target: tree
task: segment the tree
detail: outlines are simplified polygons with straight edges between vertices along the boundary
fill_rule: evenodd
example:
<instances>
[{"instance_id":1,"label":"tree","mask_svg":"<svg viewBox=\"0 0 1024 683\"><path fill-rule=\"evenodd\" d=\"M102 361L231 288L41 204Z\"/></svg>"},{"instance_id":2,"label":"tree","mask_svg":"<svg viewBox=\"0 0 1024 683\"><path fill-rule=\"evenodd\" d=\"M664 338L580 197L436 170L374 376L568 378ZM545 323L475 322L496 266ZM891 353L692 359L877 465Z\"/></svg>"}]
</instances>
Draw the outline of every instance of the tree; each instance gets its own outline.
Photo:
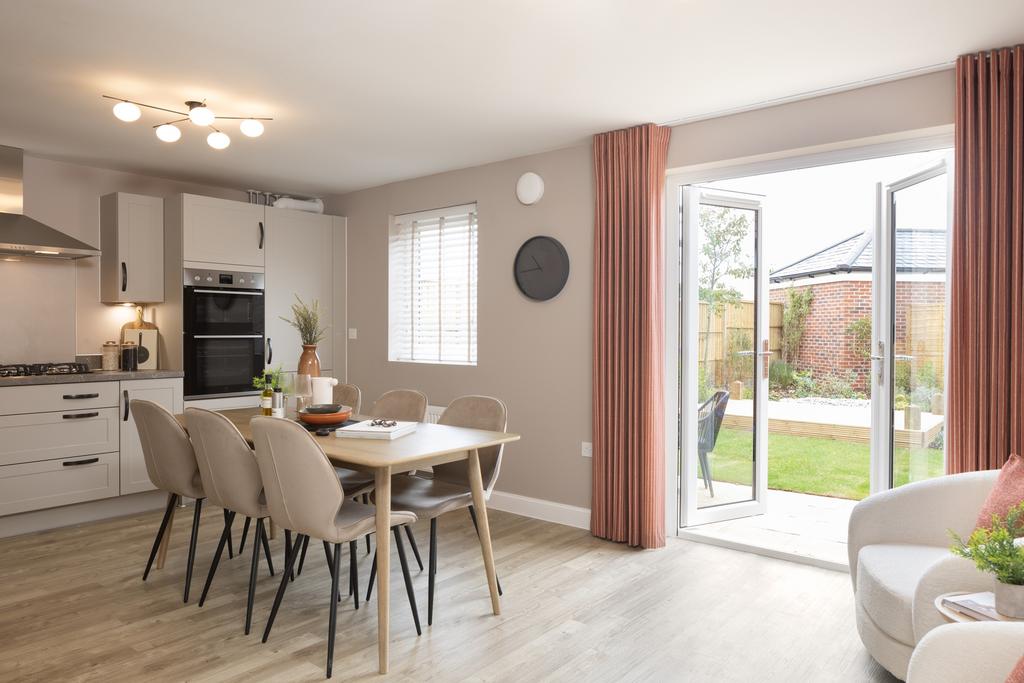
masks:
<instances>
[{"instance_id":1,"label":"tree","mask_svg":"<svg viewBox=\"0 0 1024 683\"><path fill-rule=\"evenodd\" d=\"M714 316L720 317L727 306L739 303L743 294L731 285L738 280L751 277L754 272L753 266L749 264L744 253L745 242L750 230L748 212L730 208L701 205L699 223L703 235L698 277L699 300L705 303L705 328L709 333L705 335L701 360L704 365L708 359L711 321Z\"/></svg>"}]
</instances>

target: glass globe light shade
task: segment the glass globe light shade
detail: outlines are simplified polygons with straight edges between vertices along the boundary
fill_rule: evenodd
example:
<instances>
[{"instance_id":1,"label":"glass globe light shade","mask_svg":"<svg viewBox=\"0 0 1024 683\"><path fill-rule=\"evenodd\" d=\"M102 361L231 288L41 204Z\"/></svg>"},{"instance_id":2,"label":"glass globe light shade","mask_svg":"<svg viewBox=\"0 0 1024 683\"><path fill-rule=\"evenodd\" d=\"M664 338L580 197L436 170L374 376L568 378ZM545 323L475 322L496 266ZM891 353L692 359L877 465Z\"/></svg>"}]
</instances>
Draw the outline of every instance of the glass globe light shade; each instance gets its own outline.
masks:
<instances>
[{"instance_id":1,"label":"glass globe light shade","mask_svg":"<svg viewBox=\"0 0 1024 683\"><path fill-rule=\"evenodd\" d=\"M141 117L141 109L136 105L130 102L123 101L114 105L113 112L116 117L122 121L127 122L133 122L137 120Z\"/></svg>"},{"instance_id":2,"label":"glass globe light shade","mask_svg":"<svg viewBox=\"0 0 1024 683\"><path fill-rule=\"evenodd\" d=\"M162 141L170 143L175 142L181 138L181 130L175 126L170 124L163 124L156 129L156 136Z\"/></svg>"},{"instance_id":3,"label":"glass globe light shade","mask_svg":"<svg viewBox=\"0 0 1024 683\"><path fill-rule=\"evenodd\" d=\"M211 133L210 133L207 139L208 144L213 148L218 150L227 148L230 144L230 139L228 135L222 132L216 131Z\"/></svg>"},{"instance_id":4,"label":"glass globe light shade","mask_svg":"<svg viewBox=\"0 0 1024 683\"><path fill-rule=\"evenodd\" d=\"M208 107L204 106L196 106L190 110L188 116L192 123L201 126L208 126L216 119L215 114Z\"/></svg>"},{"instance_id":5,"label":"glass globe light shade","mask_svg":"<svg viewBox=\"0 0 1024 683\"><path fill-rule=\"evenodd\" d=\"M254 119L245 119L240 124L240 131L245 135L253 138L258 137L264 133L264 126L261 121Z\"/></svg>"}]
</instances>

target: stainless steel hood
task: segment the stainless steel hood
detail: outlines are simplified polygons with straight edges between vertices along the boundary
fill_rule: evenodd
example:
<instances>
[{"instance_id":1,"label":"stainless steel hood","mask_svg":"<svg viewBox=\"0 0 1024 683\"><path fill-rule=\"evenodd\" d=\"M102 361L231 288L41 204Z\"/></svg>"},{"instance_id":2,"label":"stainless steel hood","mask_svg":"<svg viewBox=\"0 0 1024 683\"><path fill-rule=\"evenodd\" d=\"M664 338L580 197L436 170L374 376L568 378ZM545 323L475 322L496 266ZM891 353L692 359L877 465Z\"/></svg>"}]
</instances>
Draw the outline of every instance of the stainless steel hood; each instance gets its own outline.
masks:
<instances>
[{"instance_id":1,"label":"stainless steel hood","mask_svg":"<svg viewBox=\"0 0 1024 683\"><path fill-rule=\"evenodd\" d=\"M20 149L0 146L0 258L21 257L68 259L75 259L101 255L99 250L60 231L22 214L23 162L23 153Z\"/></svg>"}]
</instances>

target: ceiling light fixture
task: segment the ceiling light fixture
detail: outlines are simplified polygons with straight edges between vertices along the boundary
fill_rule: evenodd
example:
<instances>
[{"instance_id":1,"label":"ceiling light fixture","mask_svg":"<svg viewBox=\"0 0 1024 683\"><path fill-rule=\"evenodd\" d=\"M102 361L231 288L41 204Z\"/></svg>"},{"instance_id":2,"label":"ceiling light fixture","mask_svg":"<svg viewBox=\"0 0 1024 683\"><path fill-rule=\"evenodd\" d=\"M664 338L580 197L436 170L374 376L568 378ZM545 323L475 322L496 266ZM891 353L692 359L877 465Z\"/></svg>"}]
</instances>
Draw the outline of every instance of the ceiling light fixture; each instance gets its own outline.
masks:
<instances>
[{"instance_id":1,"label":"ceiling light fixture","mask_svg":"<svg viewBox=\"0 0 1024 683\"><path fill-rule=\"evenodd\" d=\"M219 120L240 120L240 133L246 136L254 138L262 135L264 131L264 121L274 120L270 117L240 116L217 116L207 105L205 101L190 100L184 103L188 111L180 111L128 100L107 95L101 97L118 101L113 109L115 116L122 121L131 122L138 120L142 113L141 107L174 114L180 118L153 126L158 139L164 142L173 143L181 138L182 132L177 124L188 121L198 126L209 127L213 131L206 138L210 147L219 150L227 148L231 142L230 137L212 124Z\"/></svg>"}]
</instances>

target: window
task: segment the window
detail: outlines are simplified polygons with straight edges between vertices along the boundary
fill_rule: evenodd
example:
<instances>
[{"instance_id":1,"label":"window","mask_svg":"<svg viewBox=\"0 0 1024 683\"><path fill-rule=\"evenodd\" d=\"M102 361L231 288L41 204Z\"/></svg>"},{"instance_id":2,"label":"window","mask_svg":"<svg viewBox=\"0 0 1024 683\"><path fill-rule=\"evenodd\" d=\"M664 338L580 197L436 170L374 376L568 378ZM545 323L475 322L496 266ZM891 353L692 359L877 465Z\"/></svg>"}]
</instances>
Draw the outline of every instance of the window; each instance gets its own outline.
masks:
<instances>
[{"instance_id":1,"label":"window","mask_svg":"<svg viewBox=\"0 0 1024 683\"><path fill-rule=\"evenodd\" d=\"M389 360L396 361L447 364L477 365L477 226L476 203L442 209L392 216L389 229Z\"/></svg>"}]
</instances>

